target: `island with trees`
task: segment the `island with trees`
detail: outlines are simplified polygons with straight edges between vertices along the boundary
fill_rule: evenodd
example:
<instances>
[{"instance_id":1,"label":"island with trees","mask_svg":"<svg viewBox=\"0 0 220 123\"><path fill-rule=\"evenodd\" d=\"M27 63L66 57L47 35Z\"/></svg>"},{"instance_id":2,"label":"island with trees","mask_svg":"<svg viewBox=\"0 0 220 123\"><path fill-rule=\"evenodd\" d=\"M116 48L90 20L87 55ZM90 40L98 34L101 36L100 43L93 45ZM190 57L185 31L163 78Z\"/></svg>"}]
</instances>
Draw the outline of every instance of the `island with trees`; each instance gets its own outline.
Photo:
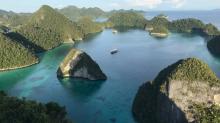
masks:
<instances>
[{"instance_id":1,"label":"island with trees","mask_svg":"<svg viewBox=\"0 0 220 123\"><path fill-rule=\"evenodd\" d=\"M182 59L162 70L154 80L146 83L141 86L138 91L134 100L132 111L137 121L141 123L151 122L154 123L186 123L191 122L200 123L216 123L220 122L220 116L219 105L220 103L218 95L220 94L220 81L206 63L198 59L194 58L189 58L187 59Z\"/></svg>"},{"instance_id":2,"label":"island with trees","mask_svg":"<svg viewBox=\"0 0 220 123\"><path fill-rule=\"evenodd\" d=\"M113 15L109 17L108 21L112 23L114 27L121 27L136 28L144 28L144 26L146 22L146 20L143 15L133 12L120 12L116 13L112 14Z\"/></svg>"},{"instance_id":3,"label":"island with trees","mask_svg":"<svg viewBox=\"0 0 220 123\"><path fill-rule=\"evenodd\" d=\"M104 74L99 66L89 55L84 52L80 50L75 49L71 49L70 51L60 65L57 71L57 76L60 78L81 78L91 80L106 80L107 78L105 74Z\"/></svg>"}]
</instances>

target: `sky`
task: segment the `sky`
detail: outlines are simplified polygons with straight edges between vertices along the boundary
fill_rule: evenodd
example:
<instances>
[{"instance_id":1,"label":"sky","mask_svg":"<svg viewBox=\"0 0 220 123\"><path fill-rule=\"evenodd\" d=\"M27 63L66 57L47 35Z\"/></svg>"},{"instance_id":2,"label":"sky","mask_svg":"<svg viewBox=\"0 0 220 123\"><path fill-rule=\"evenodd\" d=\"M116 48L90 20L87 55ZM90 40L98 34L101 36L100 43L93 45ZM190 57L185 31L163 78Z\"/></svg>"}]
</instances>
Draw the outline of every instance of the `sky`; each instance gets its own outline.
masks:
<instances>
[{"instance_id":1,"label":"sky","mask_svg":"<svg viewBox=\"0 0 220 123\"><path fill-rule=\"evenodd\" d=\"M0 9L9 11L9 10L17 12L33 12L37 10L41 5L49 5L55 8L61 8L70 5L74 5L80 7L98 7L106 11L108 11L114 9L133 9L149 11L162 10L207 10L220 9L220 0L0 0Z\"/></svg>"}]
</instances>

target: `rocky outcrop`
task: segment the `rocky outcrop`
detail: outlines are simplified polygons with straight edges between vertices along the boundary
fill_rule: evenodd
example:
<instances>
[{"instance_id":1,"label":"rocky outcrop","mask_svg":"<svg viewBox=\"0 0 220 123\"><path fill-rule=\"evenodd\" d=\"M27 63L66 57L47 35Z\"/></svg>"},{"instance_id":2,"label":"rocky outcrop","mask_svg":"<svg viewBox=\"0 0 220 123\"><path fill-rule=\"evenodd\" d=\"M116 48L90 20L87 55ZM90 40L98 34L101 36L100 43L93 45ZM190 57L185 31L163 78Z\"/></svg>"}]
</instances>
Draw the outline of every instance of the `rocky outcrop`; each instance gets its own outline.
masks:
<instances>
[{"instance_id":1,"label":"rocky outcrop","mask_svg":"<svg viewBox=\"0 0 220 123\"><path fill-rule=\"evenodd\" d=\"M220 94L216 94L215 96L214 94L214 100L215 104L220 106Z\"/></svg>"},{"instance_id":2,"label":"rocky outcrop","mask_svg":"<svg viewBox=\"0 0 220 123\"><path fill-rule=\"evenodd\" d=\"M208 49L210 52L211 53L214 55L219 57L220 55L220 36L217 36L213 38L209 41L208 41L207 45Z\"/></svg>"},{"instance_id":3,"label":"rocky outcrop","mask_svg":"<svg viewBox=\"0 0 220 123\"><path fill-rule=\"evenodd\" d=\"M132 110L135 117L140 123L152 122L153 123L187 123L196 122L199 118L195 119L197 110L198 109L194 109L194 105L202 105L205 107L209 107L210 105L214 105L219 102L220 86L220 81L208 66L208 65L201 61L197 59L193 58L189 58L187 59L181 60L170 66L161 71L154 81L146 83L141 86L136 96L134 101Z\"/></svg>"},{"instance_id":4,"label":"rocky outcrop","mask_svg":"<svg viewBox=\"0 0 220 123\"><path fill-rule=\"evenodd\" d=\"M84 52L76 49L72 49L68 54L60 65L60 66L57 72L58 77L68 77L83 78L91 80L104 80L107 78L105 74L102 71L96 62L92 60L92 58Z\"/></svg>"}]
</instances>

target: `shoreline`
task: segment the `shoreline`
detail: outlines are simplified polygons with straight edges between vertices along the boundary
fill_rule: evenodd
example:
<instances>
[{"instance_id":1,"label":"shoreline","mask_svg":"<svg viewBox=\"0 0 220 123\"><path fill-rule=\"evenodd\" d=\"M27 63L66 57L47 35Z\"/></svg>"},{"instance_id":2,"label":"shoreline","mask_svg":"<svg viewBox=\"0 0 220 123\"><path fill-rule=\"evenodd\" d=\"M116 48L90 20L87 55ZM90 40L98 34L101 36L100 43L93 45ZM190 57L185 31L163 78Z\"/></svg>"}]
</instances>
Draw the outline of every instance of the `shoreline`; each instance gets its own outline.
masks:
<instances>
[{"instance_id":1,"label":"shoreline","mask_svg":"<svg viewBox=\"0 0 220 123\"><path fill-rule=\"evenodd\" d=\"M32 66L37 64L41 62L40 61L39 59L37 62L27 65L22 65L24 66L10 68L0 69L0 72L10 71L13 70L20 69ZM46 52L54 49L61 46L61 45L65 44L69 44L76 45L79 41L80 43L80 40L76 40L74 41L65 41L57 46L42 52L36 54L46 53L44 52ZM155 37L158 38L165 38L170 34L162 33L154 33L152 32L148 34L150 34L150 35ZM95 33L91 33L87 34L84 38L83 36L82 40L86 38L87 35L88 36L90 34L100 33L98 32L93 32ZM104 28L102 31L99 32L101 32L105 30ZM202 36L203 38L205 37L203 36Z\"/></svg>"},{"instance_id":2,"label":"shoreline","mask_svg":"<svg viewBox=\"0 0 220 123\"><path fill-rule=\"evenodd\" d=\"M8 68L0 69L0 72L4 72L14 70L25 68L35 65L40 63L40 61L38 61L36 62L28 65L24 65L19 67L14 67Z\"/></svg>"},{"instance_id":3,"label":"shoreline","mask_svg":"<svg viewBox=\"0 0 220 123\"><path fill-rule=\"evenodd\" d=\"M162 37L163 38L168 36L170 34L162 33L150 33L151 36L160 37Z\"/></svg>"},{"instance_id":4,"label":"shoreline","mask_svg":"<svg viewBox=\"0 0 220 123\"><path fill-rule=\"evenodd\" d=\"M41 60L39 58L37 61L31 64L25 65L23 65L18 67L4 68L0 69L0 72L5 72L19 69L30 67L34 65L39 64ZM73 42L64 42L59 45L56 47L54 47L46 51L38 53L36 54L39 54L47 52L61 46L61 45L66 44L71 44L75 45L75 44L74 40Z\"/></svg>"}]
</instances>

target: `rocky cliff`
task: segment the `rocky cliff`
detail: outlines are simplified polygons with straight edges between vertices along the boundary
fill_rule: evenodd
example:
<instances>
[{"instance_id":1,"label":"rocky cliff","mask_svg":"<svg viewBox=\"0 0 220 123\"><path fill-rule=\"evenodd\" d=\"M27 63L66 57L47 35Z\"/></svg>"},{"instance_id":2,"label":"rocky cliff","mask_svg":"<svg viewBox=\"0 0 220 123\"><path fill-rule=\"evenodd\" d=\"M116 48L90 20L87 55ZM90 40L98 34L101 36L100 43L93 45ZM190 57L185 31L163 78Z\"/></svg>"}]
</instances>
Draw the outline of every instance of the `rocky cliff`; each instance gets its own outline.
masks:
<instances>
[{"instance_id":1,"label":"rocky cliff","mask_svg":"<svg viewBox=\"0 0 220 123\"><path fill-rule=\"evenodd\" d=\"M132 111L136 119L141 123L151 122L152 123L200 123L201 119L206 118L211 118L209 116L213 115L213 118L216 117L214 113L202 115L200 115L203 109L205 110L207 107L218 104L219 100L218 96L220 93L220 81L208 66L208 65L201 61L192 57L187 59L181 60L169 66L160 72L154 81L146 83L141 86L135 98ZM203 106L198 110L196 106ZM211 121L208 123L216 123ZM218 119L220 116L217 116Z\"/></svg>"},{"instance_id":2,"label":"rocky cliff","mask_svg":"<svg viewBox=\"0 0 220 123\"><path fill-rule=\"evenodd\" d=\"M212 54L216 56L220 56L220 36L217 36L215 37L209 41L208 41L207 45L208 49Z\"/></svg>"},{"instance_id":3,"label":"rocky cliff","mask_svg":"<svg viewBox=\"0 0 220 123\"><path fill-rule=\"evenodd\" d=\"M107 78L105 74L102 71L96 62L92 60L92 58L84 52L79 50L73 49L72 49L60 65L60 66L57 72L58 77L70 77L83 78L91 80L104 80Z\"/></svg>"}]
</instances>

